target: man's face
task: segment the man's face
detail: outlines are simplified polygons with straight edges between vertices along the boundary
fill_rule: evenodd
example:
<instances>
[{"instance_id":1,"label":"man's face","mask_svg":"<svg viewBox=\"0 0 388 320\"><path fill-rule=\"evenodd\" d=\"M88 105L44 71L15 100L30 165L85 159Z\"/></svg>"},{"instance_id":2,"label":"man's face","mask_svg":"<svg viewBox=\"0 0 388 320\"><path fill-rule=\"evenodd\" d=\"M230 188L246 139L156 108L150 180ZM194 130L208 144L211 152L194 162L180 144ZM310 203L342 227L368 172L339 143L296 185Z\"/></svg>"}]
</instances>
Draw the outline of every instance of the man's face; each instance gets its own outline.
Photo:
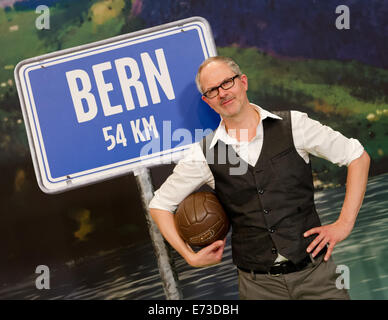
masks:
<instances>
[{"instance_id":1,"label":"man's face","mask_svg":"<svg viewBox=\"0 0 388 320\"><path fill-rule=\"evenodd\" d=\"M247 78L244 74L239 77L235 78L233 87L227 90L225 90L220 87L218 90L219 94L213 98L209 98L202 96L202 99L212 108L224 118L231 118L237 116L241 111L244 106L249 104L246 93L248 86ZM228 65L222 62L214 61L203 67L200 78L200 83L204 93L211 88L218 86L226 80L231 78L236 75L230 68Z\"/></svg>"}]
</instances>

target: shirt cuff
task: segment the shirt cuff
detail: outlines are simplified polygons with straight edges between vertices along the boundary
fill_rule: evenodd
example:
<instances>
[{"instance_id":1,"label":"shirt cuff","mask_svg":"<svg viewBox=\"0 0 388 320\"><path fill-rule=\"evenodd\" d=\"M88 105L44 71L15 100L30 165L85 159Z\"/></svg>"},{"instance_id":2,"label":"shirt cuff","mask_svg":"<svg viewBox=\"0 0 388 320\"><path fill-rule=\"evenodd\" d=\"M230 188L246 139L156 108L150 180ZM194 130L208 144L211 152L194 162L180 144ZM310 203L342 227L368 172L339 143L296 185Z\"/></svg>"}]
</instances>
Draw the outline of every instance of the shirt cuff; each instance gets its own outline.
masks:
<instances>
[{"instance_id":1,"label":"shirt cuff","mask_svg":"<svg viewBox=\"0 0 388 320\"><path fill-rule=\"evenodd\" d=\"M348 166L352 163L351 162L359 158L363 154L364 150L363 146L361 145L359 141L355 139L351 139L351 140L355 140L358 144L359 145L353 153L348 162L346 165L347 166Z\"/></svg>"},{"instance_id":2,"label":"shirt cuff","mask_svg":"<svg viewBox=\"0 0 388 320\"><path fill-rule=\"evenodd\" d=\"M160 200L159 191L161 190L157 190L156 192L155 190L154 196L151 200L148 206L149 210L151 208L156 209L170 211L168 212L174 213L177 208L177 206L172 205L168 205L167 206L166 201L162 201Z\"/></svg>"}]
</instances>

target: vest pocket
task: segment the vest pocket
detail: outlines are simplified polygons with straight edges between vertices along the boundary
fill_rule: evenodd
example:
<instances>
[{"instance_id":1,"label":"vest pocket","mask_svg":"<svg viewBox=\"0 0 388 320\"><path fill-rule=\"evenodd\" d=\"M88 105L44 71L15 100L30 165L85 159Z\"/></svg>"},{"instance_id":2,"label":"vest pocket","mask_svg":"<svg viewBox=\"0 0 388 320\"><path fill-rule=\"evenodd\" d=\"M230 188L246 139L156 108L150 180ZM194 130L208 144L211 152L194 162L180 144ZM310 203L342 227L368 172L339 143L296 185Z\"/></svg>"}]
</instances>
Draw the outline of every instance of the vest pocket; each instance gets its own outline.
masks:
<instances>
[{"instance_id":1,"label":"vest pocket","mask_svg":"<svg viewBox=\"0 0 388 320\"><path fill-rule=\"evenodd\" d=\"M283 151L271 158L270 162L272 170L273 177L279 182L281 187L287 191L289 191L288 186L294 187L298 187L300 183L305 184L306 174L311 174L311 170L310 168L299 155L294 147L292 147Z\"/></svg>"},{"instance_id":2,"label":"vest pocket","mask_svg":"<svg viewBox=\"0 0 388 320\"><path fill-rule=\"evenodd\" d=\"M284 157L288 154L292 152L294 149L295 151L294 147L291 147L279 153L271 158L271 161L276 163L277 161L281 161L283 157Z\"/></svg>"},{"instance_id":3,"label":"vest pocket","mask_svg":"<svg viewBox=\"0 0 388 320\"><path fill-rule=\"evenodd\" d=\"M242 264L247 263L251 264L253 263L257 264L265 255L265 251L269 251L268 244L268 239L262 239L269 237L261 230L245 230L237 233L236 232L232 233L232 252L234 261L238 264Z\"/></svg>"}]
</instances>

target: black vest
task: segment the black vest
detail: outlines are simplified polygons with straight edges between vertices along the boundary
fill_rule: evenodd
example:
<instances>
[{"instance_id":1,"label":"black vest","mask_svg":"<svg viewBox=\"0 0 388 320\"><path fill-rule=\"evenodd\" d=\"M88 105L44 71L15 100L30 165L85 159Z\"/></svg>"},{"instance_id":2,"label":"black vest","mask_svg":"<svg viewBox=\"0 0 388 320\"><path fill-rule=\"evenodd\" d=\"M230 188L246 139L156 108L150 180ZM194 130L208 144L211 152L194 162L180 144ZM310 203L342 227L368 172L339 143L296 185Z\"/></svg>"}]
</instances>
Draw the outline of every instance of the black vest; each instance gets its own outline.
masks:
<instances>
[{"instance_id":1,"label":"black vest","mask_svg":"<svg viewBox=\"0 0 388 320\"><path fill-rule=\"evenodd\" d=\"M239 267L267 272L279 253L296 264L307 256L306 249L316 235L304 238L303 233L311 228L321 225L314 203L314 191L311 167L311 161L307 165L296 151L293 141L290 115L290 111L272 112L278 115L284 120L269 118L263 119L264 137L262 151L254 168L238 157L231 146L225 145L222 141L218 140L213 149L208 149L214 134L210 134L201 141L203 151L215 180L215 192L228 215L232 225L232 248L233 262ZM229 174L241 166L242 162L247 168L243 174ZM228 156L223 157L225 149Z\"/></svg>"}]
</instances>

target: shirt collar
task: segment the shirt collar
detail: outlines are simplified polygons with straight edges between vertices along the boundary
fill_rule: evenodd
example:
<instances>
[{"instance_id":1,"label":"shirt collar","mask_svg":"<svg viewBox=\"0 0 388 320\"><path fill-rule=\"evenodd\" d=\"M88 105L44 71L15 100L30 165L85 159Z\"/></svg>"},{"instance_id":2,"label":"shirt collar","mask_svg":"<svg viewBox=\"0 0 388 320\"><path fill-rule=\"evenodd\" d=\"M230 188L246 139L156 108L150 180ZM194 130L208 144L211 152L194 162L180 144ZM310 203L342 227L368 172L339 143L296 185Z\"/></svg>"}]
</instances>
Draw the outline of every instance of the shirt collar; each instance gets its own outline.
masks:
<instances>
[{"instance_id":1,"label":"shirt collar","mask_svg":"<svg viewBox=\"0 0 388 320\"><path fill-rule=\"evenodd\" d=\"M216 130L210 145L209 148L212 149L219 139L220 140L222 141L226 144L235 144L239 142L234 138L228 135L227 130L226 132L224 121L221 116L221 120L219 125ZM259 114L260 116L260 121L258 125L258 128L261 124L262 120L266 119L268 117L276 119L282 120L282 118L256 105L251 103L250 105L254 107ZM258 129L256 133L257 135L258 133Z\"/></svg>"}]
</instances>

